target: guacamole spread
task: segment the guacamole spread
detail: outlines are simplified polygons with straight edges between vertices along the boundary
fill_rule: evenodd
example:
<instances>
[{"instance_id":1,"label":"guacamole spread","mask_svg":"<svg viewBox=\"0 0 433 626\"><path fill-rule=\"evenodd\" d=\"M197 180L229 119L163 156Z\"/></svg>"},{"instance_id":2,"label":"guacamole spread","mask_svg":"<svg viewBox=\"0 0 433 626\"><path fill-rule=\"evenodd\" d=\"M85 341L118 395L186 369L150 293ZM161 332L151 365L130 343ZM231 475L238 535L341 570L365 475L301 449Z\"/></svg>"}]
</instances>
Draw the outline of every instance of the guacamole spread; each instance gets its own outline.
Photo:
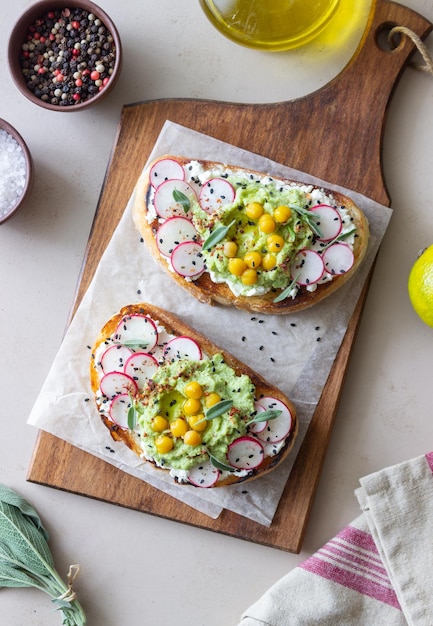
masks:
<instances>
[{"instance_id":1,"label":"guacamole spread","mask_svg":"<svg viewBox=\"0 0 433 626\"><path fill-rule=\"evenodd\" d=\"M192 220L202 241L206 241L214 230L229 226L226 234L222 239L208 249L203 250L206 268L214 282L226 282L236 295L261 295L273 289L283 289L291 282L290 261L301 250L310 247L315 236L306 213L313 203L310 193L304 188L278 184L270 177L259 180L228 174L226 178L233 187L236 193L234 201L224 205L218 210L210 215L203 210L197 202L192 208ZM239 273L231 268L233 255L237 258L240 268ZM254 278L245 281L246 274L241 275L248 267L253 273ZM278 211L283 217L278 220Z\"/></svg>"},{"instance_id":2,"label":"guacamole spread","mask_svg":"<svg viewBox=\"0 0 433 626\"><path fill-rule=\"evenodd\" d=\"M152 460L161 467L177 470L187 470L209 459L209 453L224 463L229 444L240 436L246 433L246 422L254 416L254 385L247 375L236 375L235 371L226 364L221 354L216 354L211 358L198 361L186 359L175 359L171 362L165 362L156 371L148 387L136 400L136 407L138 415L137 426L140 433L144 457ZM231 401L227 410L212 419L206 419L208 401L212 398L216 398L220 401ZM194 420L200 423L192 429L198 431L201 440L199 445L188 445L185 441L185 434L181 429L179 433L175 428L185 423L189 430ZM195 407L191 408L187 407L188 397L188 387L192 380L200 391L200 398L195 401ZM166 437L171 448L160 450L158 443Z\"/></svg>"}]
</instances>

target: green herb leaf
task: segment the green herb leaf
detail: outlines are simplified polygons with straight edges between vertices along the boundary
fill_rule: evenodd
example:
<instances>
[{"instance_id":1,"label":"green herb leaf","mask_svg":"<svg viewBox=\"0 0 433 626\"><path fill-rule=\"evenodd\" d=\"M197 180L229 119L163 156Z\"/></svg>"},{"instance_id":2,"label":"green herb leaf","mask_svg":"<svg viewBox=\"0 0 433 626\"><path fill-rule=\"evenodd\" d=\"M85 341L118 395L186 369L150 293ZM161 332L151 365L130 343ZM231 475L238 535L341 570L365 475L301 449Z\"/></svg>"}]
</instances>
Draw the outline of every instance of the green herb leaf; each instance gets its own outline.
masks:
<instances>
[{"instance_id":1,"label":"green herb leaf","mask_svg":"<svg viewBox=\"0 0 433 626\"><path fill-rule=\"evenodd\" d=\"M257 413L255 417L246 423L246 427L252 424L257 423L268 421L275 419L281 415L282 411L278 409L264 411Z\"/></svg>"},{"instance_id":2,"label":"green herb leaf","mask_svg":"<svg viewBox=\"0 0 433 626\"><path fill-rule=\"evenodd\" d=\"M221 415L229 409L230 409L234 401L230 400L222 400L214 405L206 412L205 416L206 420L212 420Z\"/></svg>"},{"instance_id":3,"label":"green herb leaf","mask_svg":"<svg viewBox=\"0 0 433 626\"><path fill-rule=\"evenodd\" d=\"M228 471L232 472L236 469L227 464L226 464L215 457L208 451L208 454L211 462L213 466L222 471Z\"/></svg>"},{"instance_id":4,"label":"green herb leaf","mask_svg":"<svg viewBox=\"0 0 433 626\"><path fill-rule=\"evenodd\" d=\"M224 239L231 227L235 224L236 220L234 218L228 225L224 226L220 226L215 229L205 241L202 246L203 250L209 250L223 239Z\"/></svg>"},{"instance_id":5,"label":"green herb leaf","mask_svg":"<svg viewBox=\"0 0 433 626\"><path fill-rule=\"evenodd\" d=\"M176 189L174 189L172 193L173 197L173 198L176 202L180 203L183 208L186 214L189 210L191 205L190 202L189 198L182 192Z\"/></svg>"},{"instance_id":6,"label":"green herb leaf","mask_svg":"<svg viewBox=\"0 0 433 626\"><path fill-rule=\"evenodd\" d=\"M276 297L273 301L275 303L279 302L287 298L290 294L290 293L295 286L299 277L299 273L286 288L277 296Z\"/></svg>"},{"instance_id":7,"label":"green herb leaf","mask_svg":"<svg viewBox=\"0 0 433 626\"><path fill-rule=\"evenodd\" d=\"M115 342L114 341L115 345L120 345L133 349L146 349L149 344L138 339L130 339L132 340L127 340L120 342Z\"/></svg>"},{"instance_id":8,"label":"green herb leaf","mask_svg":"<svg viewBox=\"0 0 433 626\"><path fill-rule=\"evenodd\" d=\"M0 483L0 587L35 587L49 594L53 602L57 603L62 614L63 624L67 626L84 626L86 622L85 615L81 606L72 591L72 581L67 586L60 577L55 568L53 558L48 545L48 533L43 525L37 512L27 501L18 494Z\"/></svg>"},{"instance_id":9,"label":"green herb leaf","mask_svg":"<svg viewBox=\"0 0 433 626\"><path fill-rule=\"evenodd\" d=\"M322 251L326 249L332 245L341 241L342 241L351 235L356 232L356 226L345 233L342 233L330 241L325 244L321 250Z\"/></svg>"},{"instance_id":10,"label":"green herb leaf","mask_svg":"<svg viewBox=\"0 0 433 626\"><path fill-rule=\"evenodd\" d=\"M297 212L301 216L304 218L308 225L311 229L318 237L322 237L322 233L319 227L314 222L313 216L310 211L298 205L294 204L289 204L289 207Z\"/></svg>"},{"instance_id":11,"label":"green herb leaf","mask_svg":"<svg viewBox=\"0 0 433 626\"><path fill-rule=\"evenodd\" d=\"M128 428L133 431L135 427L137 422L137 412L136 408L134 404L132 404L128 410L127 416L127 420Z\"/></svg>"}]
</instances>

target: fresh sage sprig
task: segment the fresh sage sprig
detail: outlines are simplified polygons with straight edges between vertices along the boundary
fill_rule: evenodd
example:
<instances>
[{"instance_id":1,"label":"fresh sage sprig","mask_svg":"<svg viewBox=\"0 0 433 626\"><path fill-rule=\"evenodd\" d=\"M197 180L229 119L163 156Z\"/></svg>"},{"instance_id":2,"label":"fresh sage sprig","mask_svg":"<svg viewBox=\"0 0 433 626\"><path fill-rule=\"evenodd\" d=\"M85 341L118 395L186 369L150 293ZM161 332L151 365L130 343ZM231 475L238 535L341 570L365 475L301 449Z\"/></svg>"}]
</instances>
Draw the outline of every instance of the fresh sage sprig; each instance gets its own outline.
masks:
<instances>
[{"instance_id":1,"label":"fresh sage sprig","mask_svg":"<svg viewBox=\"0 0 433 626\"><path fill-rule=\"evenodd\" d=\"M299 273L284 290L279 293L273 301L275 303L279 302L287 298L290 294L290 293L295 286L299 277Z\"/></svg>"},{"instance_id":2,"label":"fresh sage sprig","mask_svg":"<svg viewBox=\"0 0 433 626\"><path fill-rule=\"evenodd\" d=\"M282 411L278 409L273 409L265 411L259 412L254 417L246 423L246 426L250 426L252 424L268 421L275 419L281 415Z\"/></svg>"},{"instance_id":3,"label":"fresh sage sprig","mask_svg":"<svg viewBox=\"0 0 433 626\"><path fill-rule=\"evenodd\" d=\"M128 428L133 431L137 423L138 412L133 398L130 395L130 406L127 413L127 420Z\"/></svg>"},{"instance_id":4,"label":"fresh sage sprig","mask_svg":"<svg viewBox=\"0 0 433 626\"><path fill-rule=\"evenodd\" d=\"M207 450L207 452L209 456L210 461L214 467L222 471L227 471L234 472L236 468L233 467L221 461L214 456Z\"/></svg>"},{"instance_id":5,"label":"fresh sage sprig","mask_svg":"<svg viewBox=\"0 0 433 626\"><path fill-rule=\"evenodd\" d=\"M344 240L352 234L356 232L356 226L348 231L340 234L333 239L326 243L321 249L321 251L325 250L326 249L334 244Z\"/></svg>"},{"instance_id":6,"label":"fresh sage sprig","mask_svg":"<svg viewBox=\"0 0 433 626\"><path fill-rule=\"evenodd\" d=\"M195 423L195 426L206 421L212 420L221 415L231 408L233 401L231 400L221 400L210 408L208 410L205 414L204 417Z\"/></svg>"},{"instance_id":7,"label":"fresh sage sprig","mask_svg":"<svg viewBox=\"0 0 433 626\"><path fill-rule=\"evenodd\" d=\"M48 543L49 536L37 512L32 505L17 493L0 483L0 587L35 587L45 592L51 597L56 609L60 611L64 626L83 626L87 623L83 609L77 599L72 584L79 570L79 565L71 565L68 575L68 585L64 582L56 571L54 561Z\"/></svg>"},{"instance_id":8,"label":"fresh sage sprig","mask_svg":"<svg viewBox=\"0 0 433 626\"><path fill-rule=\"evenodd\" d=\"M231 227L235 224L236 220L234 218L228 225L222 226L217 227L209 236L205 241L202 246L203 250L208 250L213 247L223 239L224 239Z\"/></svg>"},{"instance_id":9,"label":"fresh sage sprig","mask_svg":"<svg viewBox=\"0 0 433 626\"><path fill-rule=\"evenodd\" d=\"M189 198L182 192L176 189L174 189L172 193L173 197L173 199L177 202L182 206L185 213L189 211L191 205L190 202Z\"/></svg>"},{"instance_id":10,"label":"fresh sage sprig","mask_svg":"<svg viewBox=\"0 0 433 626\"><path fill-rule=\"evenodd\" d=\"M288 206L304 218L308 225L311 229L318 237L322 237L322 233L320 229L314 221L313 216L309 210L303 208L296 204L289 204Z\"/></svg>"}]
</instances>

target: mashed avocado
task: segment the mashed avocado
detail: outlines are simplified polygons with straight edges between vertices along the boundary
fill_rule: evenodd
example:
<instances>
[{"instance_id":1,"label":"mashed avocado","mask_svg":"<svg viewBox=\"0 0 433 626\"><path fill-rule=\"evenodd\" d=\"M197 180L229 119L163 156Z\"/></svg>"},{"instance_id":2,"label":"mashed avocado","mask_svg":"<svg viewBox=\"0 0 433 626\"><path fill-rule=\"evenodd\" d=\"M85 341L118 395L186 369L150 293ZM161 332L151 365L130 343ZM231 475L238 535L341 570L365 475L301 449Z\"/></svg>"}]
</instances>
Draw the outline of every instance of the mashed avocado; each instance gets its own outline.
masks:
<instances>
[{"instance_id":1,"label":"mashed avocado","mask_svg":"<svg viewBox=\"0 0 433 626\"><path fill-rule=\"evenodd\" d=\"M273 234L281 236L285 243L277 251L272 250L275 260L275 266L269 269L261 265L257 272L257 280L252 287L255 293L265 293L274 288L278 289L285 288L292 280L290 272L290 260L302 249L311 245L314 234L302 211L309 208L312 202L308 193L300 188L280 187L271 177L260 181L230 175L226 178L233 186L236 191L234 203L226 204L217 212L211 215L202 210L198 204L192 207L194 223L203 241L219 226L226 226L235 221L224 238L209 250L203 251L206 267L215 282L227 282L236 294L251 295L251 285L245 285L239 276L233 275L229 270L229 259L223 250L226 242L234 242L237 247L236 257L244 258L248 252L258 252L263 257L270 252L268 240L269 234L259 228L258 221L248 217L244 207L251 203L259 203L271 217L278 206L292 207L291 217L282 223L277 223Z\"/></svg>"},{"instance_id":2,"label":"mashed avocado","mask_svg":"<svg viewBox=\"0 0 433 626\"><path fill-rule=\"evenodd\" d=\"M225 461L228 446L232 441L246 432L245 424L254 414L254 386L250 378L246 375L237 376L234 370L226 364L221 354L216 354L210 359L195 361L184 359L162 364L156 371L149 389L145 392L146 404L141 404L138 408L139 417L138 422L145 457L154 459L157 464L163 467L183 470L187 470L208 459L207 450L219 460ZM161 454L154 443L161 433L154 430L151 421L158 415L165 417L169 423L176 419L185 417L183 406L186 400L185 387L191 380L198 382L203 391L201 413L207 412L204 404L209 393L217 393L221 400L232 400L232 406L224 414L207 421L205 429L200 433L202 441L199 445L193 446L185 444L182 437L174 437L169 428L164 432L173 439L173 448L168 452Z\"/></svg>"}]
</instances>

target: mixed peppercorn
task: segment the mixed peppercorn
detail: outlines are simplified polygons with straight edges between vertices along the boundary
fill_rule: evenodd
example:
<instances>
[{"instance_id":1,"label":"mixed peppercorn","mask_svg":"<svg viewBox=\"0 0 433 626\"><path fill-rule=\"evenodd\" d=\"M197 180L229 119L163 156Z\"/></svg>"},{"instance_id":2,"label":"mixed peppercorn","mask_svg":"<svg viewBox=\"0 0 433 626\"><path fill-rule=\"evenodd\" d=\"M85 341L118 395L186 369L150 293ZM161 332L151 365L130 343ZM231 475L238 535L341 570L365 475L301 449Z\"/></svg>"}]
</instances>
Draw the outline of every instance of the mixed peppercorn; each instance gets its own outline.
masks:
<instances>
[{"instance_id":1,"label":"mixed peppercorn","mask_svg":"<svg viewBox=\"0 0 433 626\"><path fill-rule=\"evenodd\" d=\"M28 87L36 97L51 105L66 106L75 105L86 101L98 94L108 83L113 72L116 59L116 47L112 34L97 16L83 9L50 10L29 26L26 39L23 43L20 58L21 68Z\"/></svg>"}]
</instances>

